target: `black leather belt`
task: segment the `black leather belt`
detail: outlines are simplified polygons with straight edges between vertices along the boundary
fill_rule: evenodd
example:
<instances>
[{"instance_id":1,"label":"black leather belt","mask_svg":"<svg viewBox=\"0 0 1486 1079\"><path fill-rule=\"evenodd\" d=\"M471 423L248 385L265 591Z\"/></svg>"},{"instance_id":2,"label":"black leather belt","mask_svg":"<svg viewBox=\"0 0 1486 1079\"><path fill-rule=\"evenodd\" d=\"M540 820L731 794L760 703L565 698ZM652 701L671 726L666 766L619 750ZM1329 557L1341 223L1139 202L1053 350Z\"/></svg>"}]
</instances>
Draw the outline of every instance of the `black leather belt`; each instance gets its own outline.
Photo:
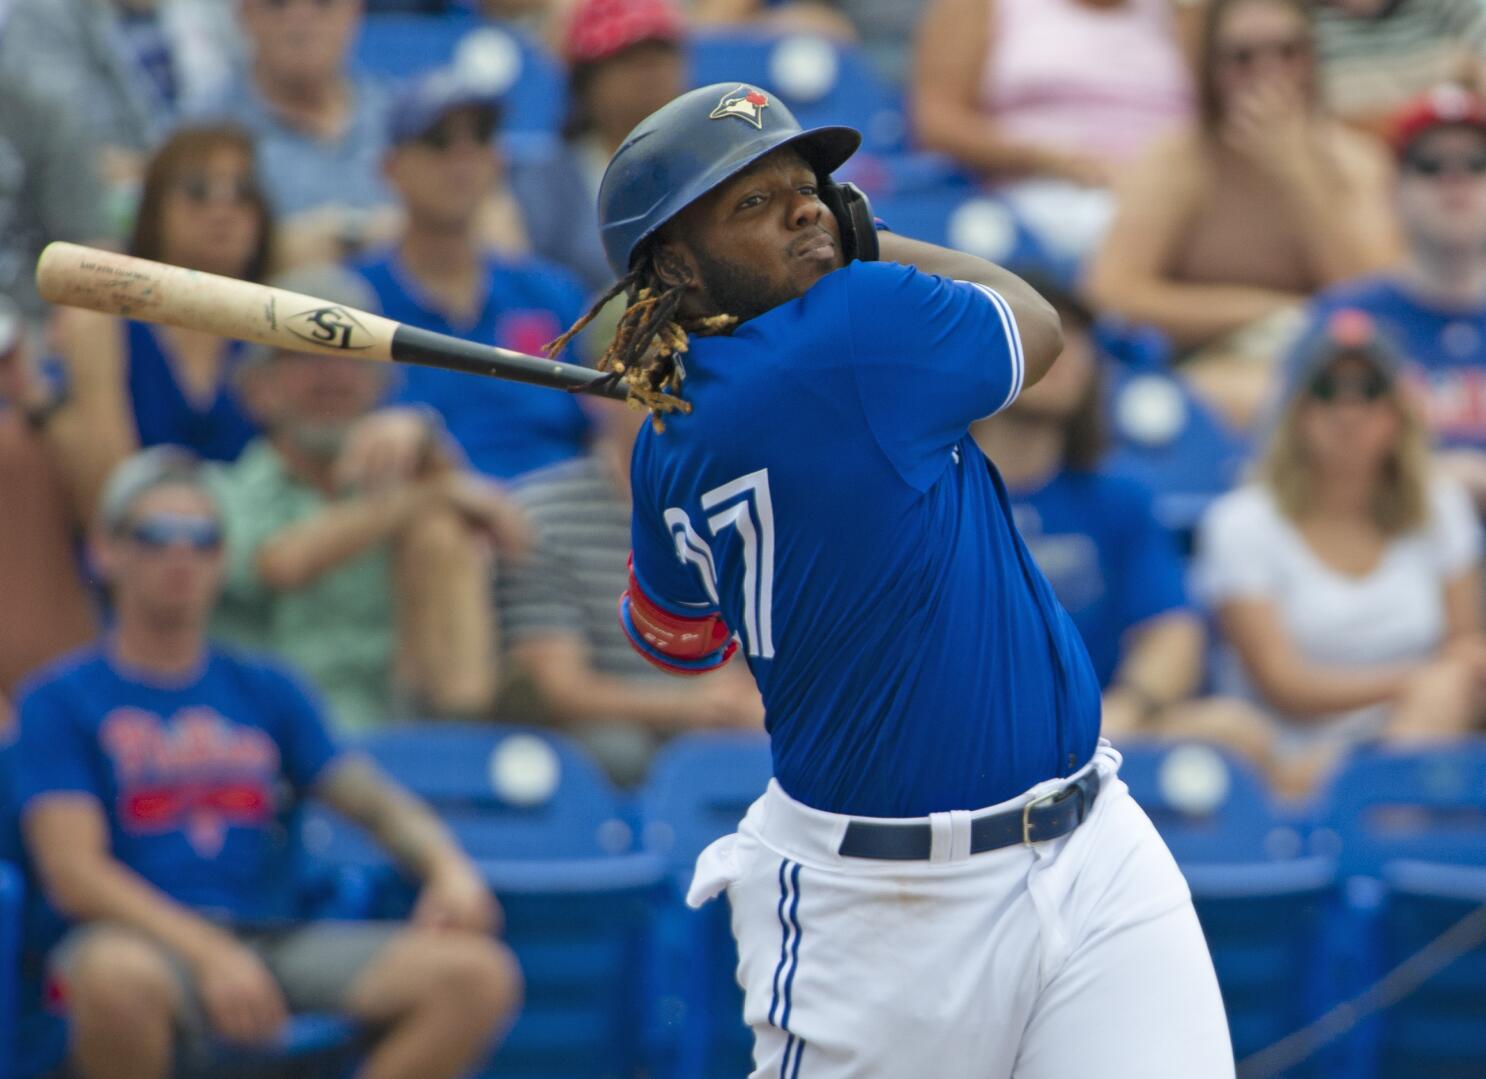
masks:
<instances>
[{"instance_id":1,"label":"black leather belt","mask_svg":"<svg viewBox=\"0 0 1486 1079\"><path fill-rule=\"evenodd\" d=\"M1100 790L1100 778L1097 768L1088 768L1084 774L1061 789L1029 802L1017 809L982 815L971 820L970 853L975 854L1019 844L1030 844L1058 838L1075 830L1086 818ZM932 829L929 823L895 823L852 820L848 825L838 850L842 856L884 860L929 860L932 848Z\"/></svg>"}]
</instances>

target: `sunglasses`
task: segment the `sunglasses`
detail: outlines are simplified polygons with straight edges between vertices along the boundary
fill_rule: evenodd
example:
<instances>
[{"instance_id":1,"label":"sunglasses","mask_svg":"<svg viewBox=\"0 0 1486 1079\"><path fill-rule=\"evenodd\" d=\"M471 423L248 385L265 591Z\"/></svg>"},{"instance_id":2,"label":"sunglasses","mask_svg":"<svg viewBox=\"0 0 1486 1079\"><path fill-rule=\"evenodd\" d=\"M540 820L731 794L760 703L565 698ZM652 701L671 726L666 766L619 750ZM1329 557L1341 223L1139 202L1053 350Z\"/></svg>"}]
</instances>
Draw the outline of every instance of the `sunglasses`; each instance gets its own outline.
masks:
<instances>
[{"instance_id":1,"label":"sunglasses","mask_svg":"<svg viewBox=\"0 0 1486 1079\"><path fill-rule=\"evenodd\" d=\"M472 139L477 145L484 146L491 144L499 123L499 116L492 110L484 109L479 112L473 123L462 119L445 119L418 137L417 142L421 145L438 152L446 151L458 142L461 136Z\"/></svg>"},{"instance_id":2,"label":"sunglasses","mask_svg":"<svg viewBox=\"0 0 1486 1079\"><path fill-rule=\"evenodd\" d=\"M1449 155L1445 156L1416 153L1406 155L1401 164L1405 170L1421 177L1436 178L1446 175L1458 175L1481 176L1486 175L1486 149L1476 153L1467 155Z\"/></svg>"},{"instance_id":3,"label":"sunglasses","mask_svg":"<svg viewBox=\"0 0 1486 1079\"><path fill-rule=\"evenodd\" d=\"M184 543L198 553L216 552L221 547L223 540L222 525L217 521L210 518L172 514L157 514L136 520L128 526L125 533L132 543L151 551L162 551L177 543Z\"/></svg>"},{"instance_id":4,"label":"sunglasses","mask_svg":"<svg viewBox=\"0 0 1486 1079\"><path fill-rule=\"evenodd\" d=\"M190 201L198 205L205 205L219 200L232 202L242 205L256 201L259 197L259 189L255 181L249 176L239 176L231 178L215 178L203 173L190 173L180 177L175 186L177 191Z\"/></svg>"},{"instance_id":5,"label":"sunglasses","mask_svg":"<svg viewBox=\"0 0 1486 1079\"><path fill-rule=\"evenodd\" d=\"M1297 37L1265 42L1257 41L1221 46L1217 51L1217 59L1221 64L1237 69L1247 70L1252 68L1262 59L1274 59L1287 63L1293 63L1309 57L1311 50L1310 42L1303 38Z\"/></svg>"},{"instance_id":6,"label":"sunglasses","mask_svg":"<svg viewBox=\"0 0 1486 1079\"><path fill-rule=\"evenodd\" d=\"M1380 371L1370 370L1359 376L1340 376L1331 372L1324 372L1316 377L1308 386L1308 393L1313 400L1324 403L1331 403L1341 400L1375 403L1388 395L1392 389L1392 380Z\"/></svg>"}]
</instances>

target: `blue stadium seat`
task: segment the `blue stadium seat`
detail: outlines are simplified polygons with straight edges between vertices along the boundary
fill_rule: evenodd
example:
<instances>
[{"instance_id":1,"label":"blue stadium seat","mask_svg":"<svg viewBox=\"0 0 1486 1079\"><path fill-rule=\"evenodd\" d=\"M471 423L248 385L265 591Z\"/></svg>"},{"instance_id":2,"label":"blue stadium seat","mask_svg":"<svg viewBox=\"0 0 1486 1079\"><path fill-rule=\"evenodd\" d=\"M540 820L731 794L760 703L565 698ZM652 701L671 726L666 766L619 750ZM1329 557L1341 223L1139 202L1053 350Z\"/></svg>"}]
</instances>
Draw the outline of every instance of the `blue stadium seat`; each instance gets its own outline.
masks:
<instances>
[{"instance_id":1,"label":"blue stadium seat","mask_svg":"<svg viewBox=\"0 0 1486 1079\"><path fill-rule=\"evenodd\" d=\"M16 1030L19 1002L19 982L21 935L23 919L24 885L19 866L11 862L0 861L0 1079L9 1079L9 1064L17 1059L18 1051Z\"/></svg>"},{"instance_id":2,"label":"blue stadium seat","mask_svg":"<svg viewBox=\"0 0 1486 1079\"><path fill-rule=\"evenodd\" d=\"M501 95L505 107L502 136L553 135L559 131L566 116L566 76L560 64L545 49L518 27L481 19L466 11L434 17L391 13L366 17L352 56L356 71L393 80L409 79L449 65L467 77L484 83Z\"/></svg>"},{"instance_id":3,"label":"blue stadium seat","mask_svg":"<svg viewBox=\"0 0 1486 1079\"><path fill-rule=\"evenodd\" d=\"M752 1034L742 1022L742 994L736 982L737 952L730 930L728 903L720 899L695 912L686 907L683 900L697 855L713 840L734 830L752 802L764 791L773 769L767 740L762 734L710 733L678 737L658 754L641 797L642 844L665 858L672 879L658 927L655 959L660 1000L655 1051L665 1063L663 1074L681 1079L718 1079L748 1074L752 1065Z\"/></svg>"},{"instance_id":4,"label":"blue stadium seat","mask_svg":"<svg viewBox=\"0 0 1486 1079\"><path fill-rule=\"evenodd\" d=\"M858 46L808 34L779 34L751 28L699 31L688 44L692 87L725 82L749 82L779 97L805 128L827 124L843 124L861 130L866 150L877 153L900 151L906 143L906 124L901 94L881 77Z\"/></svg>"},{"instance_id":5,"label":"blue stadium seat","mask_svg":"<svg viewBox=\"0 0 1486 1079\"><path fill-rule=\"evenodd\" d=\"M1383 967L1388 970L1418 953L1463 918L1471 917L1477 931L1473 942L1416 990L1384 1012L1378 1037L1379 1079L1403 1079L1429 1075L1430 1079L1477 1079L1486 1074L1486 947L1481 938L1486 932L1486 868L1398 860L1383 869L1387 891L1383 907Z\"/></svg>"},{"instance_id":6,"label":"blue stadium seat","mask_svg":"<svg viewBox=\"0 0 1486 1079\"><path fill-rule=\"evenodd\" d=\"M425 724L379 731L362 745L389 774L431 803L477 863L505 909L507 940L520 961L526 981L524 1011L497 1055L480 1075L513 1079L568 1076L627 1077L638 1063L646 1021L643 979L650 927L665 872L664 860L654 853L637 852L618 797L593 760L569 740L549 733L494 725ZM322 809L311 807L303 824L307 854L313 859L376 876L381 883L372 913L386 917L405 917L415 898L414 884L401 878L367 835Z\"/></svg>"}]
</instances>

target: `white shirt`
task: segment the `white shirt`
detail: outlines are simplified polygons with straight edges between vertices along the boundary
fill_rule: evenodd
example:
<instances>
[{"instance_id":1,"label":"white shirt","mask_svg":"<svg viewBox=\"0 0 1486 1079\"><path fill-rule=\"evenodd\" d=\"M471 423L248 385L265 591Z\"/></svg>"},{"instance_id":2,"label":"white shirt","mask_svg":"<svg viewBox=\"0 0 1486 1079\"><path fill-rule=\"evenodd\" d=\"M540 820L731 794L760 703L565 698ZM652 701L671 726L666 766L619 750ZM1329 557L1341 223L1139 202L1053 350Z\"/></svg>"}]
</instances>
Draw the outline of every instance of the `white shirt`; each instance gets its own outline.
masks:
<instances>
[{"instance_id":1,"label":"white shirt","mask_svg":"<svg viewBox=\"0 0 1486 1079\"><path fill-rule=\"evenodd\" d=\"M1253 483L1217 499L1200 525L1195 573L1195 590L1210 609L1235 599L1263 599L1272 602L1295 650L1309 663L1334 667L1368 668L1423 659L1437 652L1445 637L1444 585L1476 565L1483 549L1481 527L1464 487L1439 478L1430 485L1428 522L1420 529L1393 539L1369 574L1351 576L1327 566L1308 545L1293 521L1283 515L1267 487ZM1311 733L1362 739L1381 730L1387 710L1379 706L1286 726L1297 738ZM1231 648L1223 648L1215 674L1218 691L1264 703Z\"/></svg>"}]
</instances>

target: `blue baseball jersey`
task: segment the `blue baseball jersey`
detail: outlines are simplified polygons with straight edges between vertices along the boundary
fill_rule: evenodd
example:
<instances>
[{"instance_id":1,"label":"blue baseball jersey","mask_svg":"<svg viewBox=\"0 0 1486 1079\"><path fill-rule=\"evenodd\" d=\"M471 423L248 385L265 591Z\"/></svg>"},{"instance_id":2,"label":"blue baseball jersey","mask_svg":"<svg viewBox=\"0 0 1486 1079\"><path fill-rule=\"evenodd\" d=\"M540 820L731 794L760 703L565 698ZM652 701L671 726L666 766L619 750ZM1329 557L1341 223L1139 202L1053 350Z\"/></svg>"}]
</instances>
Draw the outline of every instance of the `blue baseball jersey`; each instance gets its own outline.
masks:
<instances>
[{"instance_id":1,"label":"blue baseball jersey","mask_svg":"<svg viewBox=\"0 0 1486 1079\"><path fill-rule=\"evenodd\" d=\"M1125 635L1132 628L1153 617L1189 607L1183 563L1173 537L1155 517L1151 493L1138 482L1097 472L1064 470L1036 489L1010 489L1015 524L1058 598L1078 628L1101 686L1108 687L1123 659Z\"/></svg>"},{"instance_id":2,"label":"blue baseball jersey","mask_svg":"<svg viewBox=\"0 0 1486 1079\"><path fill-rule=\"evenodd\" d=\"M744 324L728 337L693 338L684 393L693 410L666 418L664 433L642 429L632 457L634 570L642 592L675 615L697 616L719 611L736 634L765 701L776 778L792 797L824 811L896 818L991 805L1080 766L1097 745L1100 689L1077 632L1017 535L1002 480L968 434L969 424L1010 404L1022 385L1022 349L1009 306L994 291L889 263L854 263L823 278L804 295Z\"/></svg>"},{"instance_id":3,"label":"blue baseball jersey","mask_svg":"<svg viewBox=\"0 0 1486 1079\"><path fill-rule=\"evenodd\" d=\"M112 856L175 900L209 915L238 923L276 922L297 917L296 876L300 857L291 818L298 800L337 753L317 704L298 680L272 665L212 648L197 672L170 684L124 666L96 646L67 657L39 674L20 694L16 771L22 815L41 797L62 792L95 796L107 817Z\"/></svg>"},{"instance_id":4,"label":"blue baseball jersey","mask_svg":"<svg viewBox=\"0 0 1486 1079\"><path fill-rule=\"evenodd\" d=\"M578 455L584 448L589 425L575 397L543 387L425 367L404 366L394 397L397 402L426 404L437 410L476 470L496 478L510 478ZM482 308L470 323L454 323L412 280L394 253L386 253L354 265L376 291L382 315L413 326L534 355L574 323L586 309L583 289L567 271L538 259L509 261L492 257L485 260Z\"/></svg>"},{"instance_id":5,"label":"blue baseball jersey","mask_svg":"<svg viewBox=\"0 0 1486 1079\"><path fill-rule=\"evenodd\" d=\"M1320 326L1334 311L1352 307L1369 313L1402 349L1407 359L1406 376L1419 392L1429 427L1442 447L1486 450L1486 303L1460 308L1437 306L1415 296L1404 283L1386 275L1344 283L1317 296L1310 306L1308 331Z\"/></svg>"}]
</instances>

